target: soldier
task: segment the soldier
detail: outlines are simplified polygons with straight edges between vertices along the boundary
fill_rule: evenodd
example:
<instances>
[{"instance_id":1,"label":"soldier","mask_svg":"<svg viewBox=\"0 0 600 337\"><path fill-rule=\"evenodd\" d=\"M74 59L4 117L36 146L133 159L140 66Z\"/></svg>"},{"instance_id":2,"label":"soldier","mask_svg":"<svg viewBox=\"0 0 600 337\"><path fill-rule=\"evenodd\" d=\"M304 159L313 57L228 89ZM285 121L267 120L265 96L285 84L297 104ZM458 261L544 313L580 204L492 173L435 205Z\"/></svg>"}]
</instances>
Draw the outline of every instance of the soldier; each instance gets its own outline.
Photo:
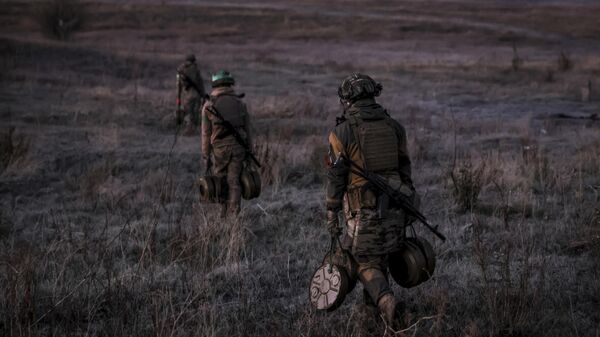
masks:
<instances>
[{"instance_id":1,"label":"soldier","mask_svg":"<svg viewBox=\"0 0 600 337\"><path fill-rule=\"evenodd\" d=\"M389 184L414 199L415 192L411 178L411 164L407 150L406 132L402 125L390 117L386 110L374 101L383 89L381 85L368 76L361 74L353 74L343 81L337 91L344 109L344 114L329 135L329 163L327 171L326 201L327 211L327 227L332 237L337 239L343 232L339 224L338 213L343 210L347 221L347 230L340 241L343 247L349 251L358 265L358 277L363 285L366 304L376 305L388 324L395 325L397 302L387 280L388 254L397 250L401 247L404 236L405 217L403 212L392 203L385 194L380 193L367 183L365 179L351 172L349 165L340 158L343 154L371 172L377 173L386 178Z\"/></svg>"},{"instance_id":2,"label":"soldier","mask_svg":"<svg viewBox=\"0 0 600 337\"><path fill-rule=\"evenodd\" d=\"M224 124L223 120L227 121L240 135L249 147L251 146L249 115L245 103L240 99L245 95L236 93L232 87L236 82L229 72L222 70L212 76L212 91L209 99L204 105L202 112L202 152L206 169L212 166L214 175L220 177L226 177L228 188L228 200L222 205L221 216L232 215L239 213L241 201L241 195L240 176L246 156L246 149L236 139L232 131ZM215 162L211 164L211 153Z\"/></svg>"},{"instance_id":3,"label":"soldier","mask_svg":"<svg viewBox=\"0 0 600 337\"><path fill-rule=\"evenodd\" d=\"M177 124L179 125L185 121L186 127L184 135L193 135L199 123L199 112L202 107L204 98L206 94L203 83L203 80L197 68L196 59L194 54L190 54L186 56L185 62L180 65L177 70ZM181 106L182 98L183 93L183 109Z\"/></svg>"}]
</instances>

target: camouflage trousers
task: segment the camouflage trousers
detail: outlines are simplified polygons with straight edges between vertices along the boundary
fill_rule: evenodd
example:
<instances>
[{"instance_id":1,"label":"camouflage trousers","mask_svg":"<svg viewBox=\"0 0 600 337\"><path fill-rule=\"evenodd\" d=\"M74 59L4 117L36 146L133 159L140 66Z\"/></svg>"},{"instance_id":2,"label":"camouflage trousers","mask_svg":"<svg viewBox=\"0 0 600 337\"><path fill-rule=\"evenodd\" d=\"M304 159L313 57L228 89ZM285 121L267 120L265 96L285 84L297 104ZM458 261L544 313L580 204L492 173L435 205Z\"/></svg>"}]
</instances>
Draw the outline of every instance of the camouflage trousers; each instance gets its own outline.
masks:
<instances>
[{"instance_id":1,"label":"camouflage trousers","mask_svg":"<svg viewBox=\"0 0 600 337\"><path fill-rule=\"evenodd\" d=\"M196 95L187 95L183 101L183 111L181 112L181 116L178 116L178 119L184 122L187 126L191 126L195 127L200 124L200 112L202 108L203 98Z\"/></svg>"},{"instance_id":2,"label":"camouflage trousers","mask_svg":"<svg viewBox=\"0 0 600 337\"><path fill-rule=\"evenodd\" d=\"M383 215L376 209L366 208L350 211L346 206L345 213L347 224L347 232L343 241L344 248L350 251L358 265L358 276L364 288L364 297L367 304L377 305L379 299L384 295L392 292L387 278L388 254L400 249L404 236L404 211L387 209Z\"/></svg>"},{"instance_id":3,"label":"camouflage trousers","mask_svg":"<svg viewBox=\"0 0 600 337\"><path fill-rule=\"evenodd\" d=\"M372 305L376 306L380 298L384 295L389 293L393 293L390 287L387 276L388 260L387 255L369 255L365 256L353 256L358 265L358 276L360 281L363 286L363 296L366 304Z\"/></svg>"},{"instance_id":4,"label":"camouflage trousers","mask_svg":"<svg viewBox=\"0 0 600 337\"><path fill-rule=\"evenodd\" d=\"M228 196L226 202L221 205L221 216L231 215L235 215L240 212L241 200L241 192L240 177L242 170L245 157L245 149L240 145L236 143L234 144L225 145L213 144L213 154L214 158L213 171L214 175L218 177L225 177L228 185Z\"/></svg>"},{"instance_id":5,"label":"camouflage trousers","mask_svg":"<svg viewBox=\"0 0 600 337\"><path fill-rule=\"evenodd\" d=\"M355 255L386 255L400 249L404 235L404 212L400 210L386 210L385 215L383 217L377 209L362 208L354 211L345 210L345 214L347 222L347 233L351 241L348 249Z\"/></svg>"}]
</instances>

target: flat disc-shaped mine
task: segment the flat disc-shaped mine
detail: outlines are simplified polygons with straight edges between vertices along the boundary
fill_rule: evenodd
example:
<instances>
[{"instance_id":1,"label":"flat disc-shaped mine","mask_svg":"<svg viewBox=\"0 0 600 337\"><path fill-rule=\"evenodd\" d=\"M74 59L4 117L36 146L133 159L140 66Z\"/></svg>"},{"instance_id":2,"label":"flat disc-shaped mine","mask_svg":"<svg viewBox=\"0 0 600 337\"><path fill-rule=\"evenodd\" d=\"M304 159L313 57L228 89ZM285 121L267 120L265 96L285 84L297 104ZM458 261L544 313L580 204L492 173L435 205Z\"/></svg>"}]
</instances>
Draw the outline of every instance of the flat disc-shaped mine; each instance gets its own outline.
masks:
<instances>
[{"instance_id":1,"label":"flat disc-shaped mine","mask_svg":"<svg viewBox=\"0 0 600 337\"><path fill-rule=\"evenodd\" d=\"M324 264L317 269L313 275L310 286L310 302L317 310L327 310L338 306L343 300L345 296L344 283L344 275L340 268L334 265Z\"/></svg>"}]
</instances>

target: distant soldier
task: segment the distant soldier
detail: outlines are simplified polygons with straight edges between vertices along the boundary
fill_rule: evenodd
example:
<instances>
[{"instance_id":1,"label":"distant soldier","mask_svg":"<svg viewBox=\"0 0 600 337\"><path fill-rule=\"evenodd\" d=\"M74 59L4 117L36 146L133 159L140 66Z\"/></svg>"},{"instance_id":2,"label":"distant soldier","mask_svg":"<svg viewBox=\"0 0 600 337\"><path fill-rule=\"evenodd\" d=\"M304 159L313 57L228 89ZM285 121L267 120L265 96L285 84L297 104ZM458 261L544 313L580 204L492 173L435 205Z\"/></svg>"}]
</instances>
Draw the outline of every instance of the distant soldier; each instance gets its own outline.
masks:
<instances>
[{"instance_id":1,"label":"distant soldier","mask_svg":"<svg viewBox=\"0 0 600 337\"><path fill-rule=\"evenodd\" d=\"M347 231L341 239L342 246L350 252L358 265L358 276L364 288L365 303L377 307L388 324L395 324L397 302L387 280L388 257L389 253L399 250L404 239L405 214L391 202L385 194L381 194L361 177L351 172L348 163L344 163L341 154L346 156L364 168L385 177L389 184L413 199L415 194L411 176L411 163L408 155L406 132L402 125L390 117L386 110L373 99L380 94L383 87L368 76L361 74L353 74L344 80L337 91L344 109L344 114L329 135L329 166L327 172L326 200L327 212L327 227L332 237L337 239L342 233L337 214L344 209L347 222Z\"/></svg>"},{"instance_id":2,"label":"distant soldier","mask_svg":"<svg viewBox=\"0 0 600 337\"><path fill-rule=\"evenodd\" d=\"M228 188L228 200L222 205L221 216L238 214L240 210L241 196L240 176L246 156L246 150L235 137L231 129L225 124L230 124L239 134L248 146L251 146L249 117L246 105L241 99L244 95L236 93L233 88L235 81L229 72L222 70L212 76L212 91L209 99L204 105L202 112L202 152L206 169L212 166L214 175L220 177L226 177ZM211 160L211 153L214 159L214 164Z\"/></svg>"},{"instance_id":3,"label":"distant soldier","mask_svg":"<svg viewBox=\"0 0 600 337\"><path fill-rule=\"evenodd\" d=\"M177 70L177 124L179 125L184 122L186 123L185 135L192 135L195 133L200 121L199 116L200 109L202 108L204 98L206 94L203 83L203 80L197 68L196 59L194 54L190 54L186 56L185 62L180 65ZM183 102L183 108L181 105Z\"/></svg>"}]
</instances>

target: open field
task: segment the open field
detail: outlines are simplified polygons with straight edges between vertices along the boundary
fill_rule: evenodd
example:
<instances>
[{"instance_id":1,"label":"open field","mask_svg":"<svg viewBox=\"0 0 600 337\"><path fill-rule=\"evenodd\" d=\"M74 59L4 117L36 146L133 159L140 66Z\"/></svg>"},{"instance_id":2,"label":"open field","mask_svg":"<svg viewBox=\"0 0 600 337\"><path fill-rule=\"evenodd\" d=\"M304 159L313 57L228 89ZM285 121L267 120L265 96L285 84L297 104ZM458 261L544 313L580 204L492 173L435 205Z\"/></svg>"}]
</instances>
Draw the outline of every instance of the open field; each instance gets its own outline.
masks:
<instances>
[{"instance_id":1,"label":"open field","mask_svg":"<svg viewBox=\"0 0 600 337\"><path fill-rule=\"evenodd\" d=\"M405 336L574 336L600 336L600 5L593 2L443 1L274 1L270 2L122 1L84 2L82 26L63 42L43 33L39 25L40 2L4 1L0 11L0 336L383 336L382 323L363 313L360 285L333 314L316 312L308 304L308 281L327 250L322 158L326 152L327 133L341 111L336 95L339 82L351 72L365 72L384 85L379 102L407 128L415 183L423 199L422 212L449 237L443 244L417 225L416 230L432 242L439 257L433 280L412 289L393 288L408 307L407 326L427 316ZM175 106L175 68L187 52L196 52L205 81L211 72L224 67L234 74L252 114L258 154L265 164L261 175L267 184L260 199L244 202L240 220L219 221L212 205L200 204L193 184L200 171L200 137L179 137L171 119Z\"/></svg>"}]
</instances>

